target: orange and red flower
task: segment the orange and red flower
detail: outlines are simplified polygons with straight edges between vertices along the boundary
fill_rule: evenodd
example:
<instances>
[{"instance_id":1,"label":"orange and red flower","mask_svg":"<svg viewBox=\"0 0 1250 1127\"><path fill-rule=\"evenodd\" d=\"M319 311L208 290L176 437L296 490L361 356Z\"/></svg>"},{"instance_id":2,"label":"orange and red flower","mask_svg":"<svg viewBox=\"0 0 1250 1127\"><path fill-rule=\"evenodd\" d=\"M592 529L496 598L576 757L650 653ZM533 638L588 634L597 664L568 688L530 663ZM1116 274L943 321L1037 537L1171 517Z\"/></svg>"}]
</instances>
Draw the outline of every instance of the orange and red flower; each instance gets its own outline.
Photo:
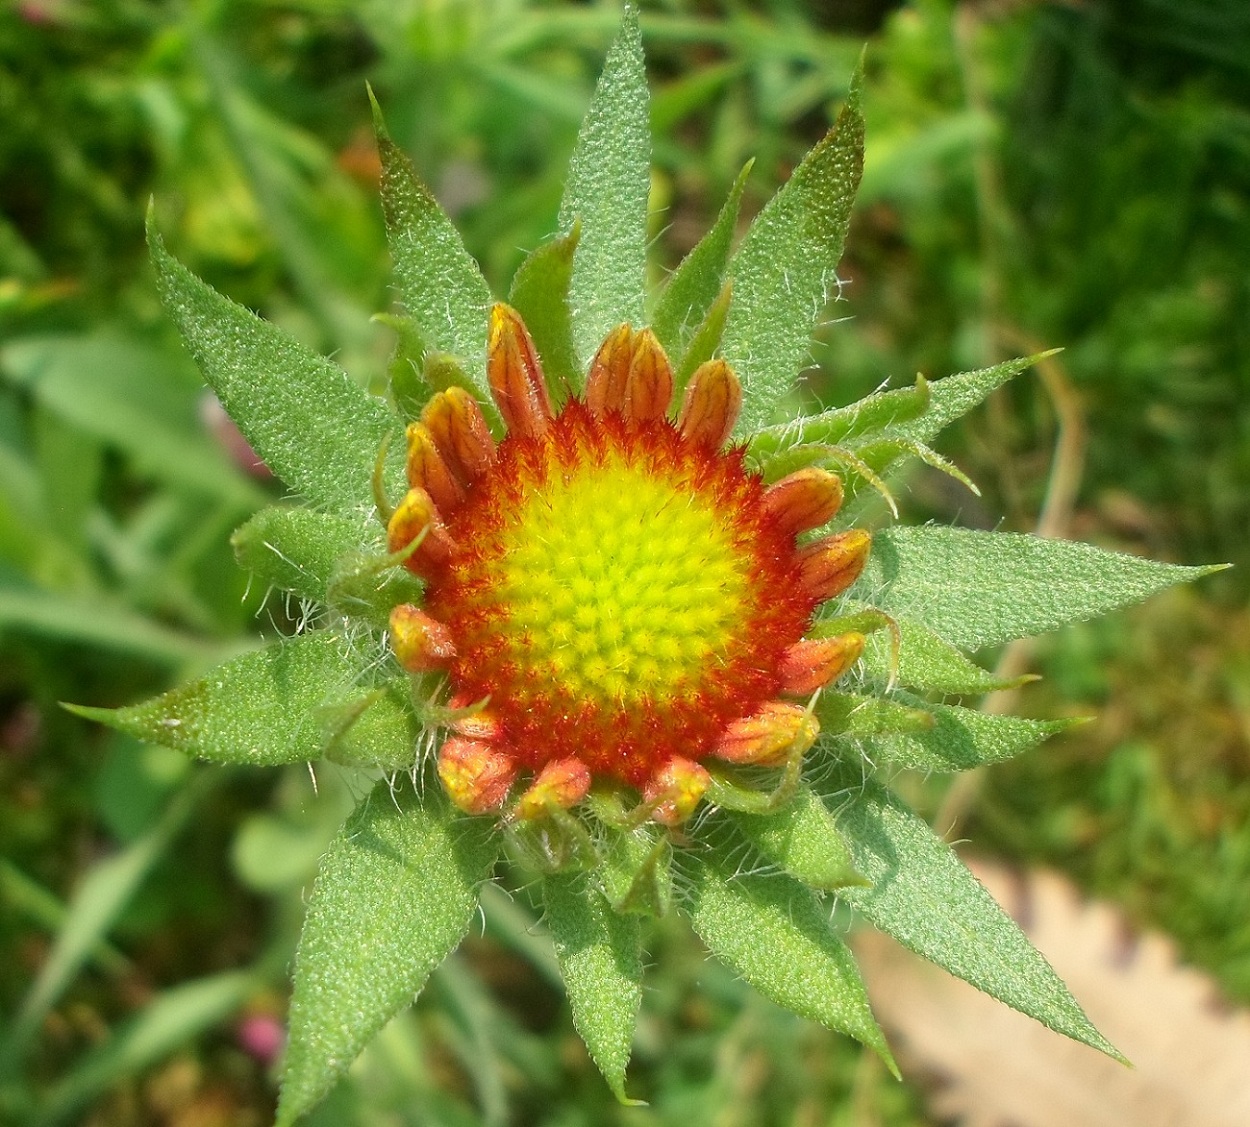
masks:
<instances>
[{"instance_id":1,"label":"orange and red flower","mask_svg":"<svg viewBox=\"0 0 1250 1127\"><path fill-rule=\"evenodd\" d=\"M867 557L871 537L856 529L800 544L801 536L828 523L841 505L841 482L827 471L808 467L770 485L745 467L742 447L725 447L741 406L741 386L727 363L713 359L694 371L673 421L674 371L653 333L622 326L609 335L591 364L584 393L555 411L533 343L517 312L499 304L491 312L488 362L489 386L508 435L496 444L477 400L455 386L436 395L407 433L409 490L388 524L388 543L426 583L425 606L397 606L391 617L391 646L410 672L447 671L455 719L439 758L439 775L452 800L471 814L502 809L522 771L533 777L509 813L524 819L578 803L600 777L638 788L654 819L673 825L690 816L710 783L705 760L772 766L805 752L819 732L813 716L798 702L844 674L859 657L865 640L857 633L805 640L815 608L853 584Z\"/></svg>"}]
</instances>

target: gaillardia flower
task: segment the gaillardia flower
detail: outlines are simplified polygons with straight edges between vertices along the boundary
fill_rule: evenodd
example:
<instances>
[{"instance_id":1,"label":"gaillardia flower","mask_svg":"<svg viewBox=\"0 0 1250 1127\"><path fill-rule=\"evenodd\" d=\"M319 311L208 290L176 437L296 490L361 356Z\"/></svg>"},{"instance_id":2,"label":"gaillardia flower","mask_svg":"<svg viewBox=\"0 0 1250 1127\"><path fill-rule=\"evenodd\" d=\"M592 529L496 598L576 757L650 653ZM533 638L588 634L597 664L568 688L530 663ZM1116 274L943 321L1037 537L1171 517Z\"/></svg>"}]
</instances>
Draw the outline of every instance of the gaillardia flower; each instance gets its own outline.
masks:
<instances>
[{"instance_id":1,"label":"gaillardia flower","mask_svg":"<svg viewBox=\"0 0 1250 1127\"><path fill-rule=\"evenodd\" d=\"M378 121L383 200L403 311L386 402L276 328L223 298L171 258L152 223L149 237L162 295L214 392L276 477L308 504L265 507L235 534L236 552L261 583L301 599L301 627L143 705L79 713L214 762L270 766L330 759L365 796L321 860L298 949L278 1122L287 1127L317 1103L467 932L503 851L519 864L553 939L574 1022L615 1095L624 1100L651 918L681 911L711 953L777 1003L864 1042L893 1065L830 899L924 956L1067 1035L1114 1054L1048 965L943 841L887 785L898 771L951 772L1015 756L1065 725L983 713L968 703L1007 684L965 655L1116 607L1199 573L1051 540L931 526L864 530L896 464L913 457L958 475L926 443L1032 361L1023 360L874 394L853 405L795 416L794 379L808 362L813 317L831 297L864 152L858 75L836 125L732 247L744 175L710 231L648 303L644 293L649 167L647 92L636 14L628 8L575 150L556 235L527 258L500 304L444 213Z\"/></svg>"},{"instance_id":2,"label":"gaillardia flower","mask_svg":"<svg viewBox=\"0 0 1250 1127\"><path fill-rule=\"evenodd\" d=\"M436 395L407 430L409 491L388 521L389 546L427 583L425 609L403 603L390 614L391 643L401 663L412 672L448 671L454 734L441 745L438 773L452 800L469 814L502 808L520 769L534 776L511 811L524 820L579 803L597 777L637 787L654 819L672 825L686 820L710 783L702 759L774 766L811 748L818 722L800 702L844 674L864 650L860 632L804 640L815 607L850 587L865 565L870 537L846 530L799 545L799 536L829 522L843 497L839 477L816 467L797 470L769 486L744 466L744 447L725 448L743 398L736 375L722 359L709 360L694 372L674 413L672 366L652 332L622 326L608 336L592 361L583 393L555 412L535 348L517 312L501 303L491 312L488 357L489 386L509 434L497 446L474 397L455 386Z\"/></svg>"}]
</instances>

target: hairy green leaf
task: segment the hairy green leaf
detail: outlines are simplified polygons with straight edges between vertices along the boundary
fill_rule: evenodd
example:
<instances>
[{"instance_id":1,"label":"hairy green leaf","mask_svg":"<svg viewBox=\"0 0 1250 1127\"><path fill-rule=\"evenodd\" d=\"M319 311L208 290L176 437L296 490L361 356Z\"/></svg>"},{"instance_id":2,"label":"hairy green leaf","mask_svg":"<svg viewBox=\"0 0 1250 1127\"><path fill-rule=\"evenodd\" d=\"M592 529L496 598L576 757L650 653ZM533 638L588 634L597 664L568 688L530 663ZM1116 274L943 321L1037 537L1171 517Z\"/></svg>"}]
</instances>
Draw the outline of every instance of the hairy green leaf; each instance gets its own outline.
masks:
<instances>
[{"instance_id":1,"label":"hairy green leaf","mask_svg":"<svg viewBox=\"0 0 1250 1127\"><path fill-rule=\"evenodd\" d=\"M659 918L667 914L672 902L672 848L670 836L645 825L628 831L605 828L601 850L602 862L600 870L604 891L614 911Z\"/></svg>"},{"instance_id":2,"label":"hairy green leaf","mask_svg":"<svg viewBox=\"0 0 1250 1127\"><path fill-rule=\"evenodd\" d=\"M418 175L406 155L395 145L386 130L381 111L371 94L376 138L382 166L381 196L400 299L426 348L458 356L483 399L488 395L485 367L485 353L490 290L478 266L465 247L457 230Z\"/></svg>"},{"instance_id":3,"label":"hairy green leaf","mask_svg":"<svg viewBox=\"0 0 1250 1127\"><path fill-rule=\"evenodd\" d=\"M930 402L928 410L917 418L901 418L886 428L886 436L927 444L944 428L983 402L991 393L1054 352L1050 351L1031 356L1007 361L988 368L946 377L930 384Z\"/></svg>"},{"instance_id":4,"label":"hairy green leaf","mask_svg":"<svg viewBox=\"0 0 1250 1127\"><path fill-rule=\"evenodd\" d=\"M813 324L837 286L836 271L848 229L851 206L862 170L864 123L860 107L862 69L856 69L846 103L832 131L803 159L790 180L757 216L729 264L735 292L721 343L721 352L743 382L743 407L735 433L745 436L771 421L779 403L809 360Z\"/></svg>"},{"instance_id":5,"label":"hairy green leaf","mask_svg":"<svg viewBox=\"0 0 1250 1127\"><path fill-rule=\"evenodd\" d=\"M674 387L675 397L681 395L698 367L713 357L719 347L725 324L732 301L732 280L727 280L708 310L703 320L694 331L684 352L674 366Z\"/></svg>"},{"instance_id":6,"label":"hairy green leaf","mask_svg":"<svg viewBox=\"0 0 1250 1127\"><path fill-rule=\"evenodd\" d=\"M933 526L888 529L875 535L869 563L855 589L856 596L888 613L918 621L956 647L969 650L1043 632L1142 600L1167 587L1220 570L1220 566L1180 567L1107 551L1087 544L1006 533L994 533Z\"/></svg>"},{"instance_id":7,"label":"hairy green leaf","mask_svg":"<svg viewBox=\"0 0 1250 1127\"><path fill-rule=\"evenodd\" d=\"M868 637L863 657L864 667L869 677L880 684L886 683L893 674L898 685L916 690L952 694L979 694L1015 686L1030 678L1000 678L982 668L922 624L906 618L895 617L899 633L898 669L893 669L893 639L889 630L881 630Z\"/></svg>"},{"instance_id":8,"label":"hairy green leaf","mask_svg":"<svg viewBox=\"0 0 1250 1127\"><path fill-rule=\"evenodd\" d=\"M785 423L766 428L752 435L748 443L749 454L756 461L765 465L772 459L795 447L808 445L822 447L845 444L854 445L852 440L916 418L929 410L931 405L931 385L920 376L913 387L875 392L850 405L809 416L801 416Z\"/></svg>"},{"instance_id":9,"label":"hairy green leaf","mask_svg":"<svg viewBox=\"0 0 1250 1127\"><path fill-rule=\"evenodd\" d=\"M261 582L322 604L329 604L382 626L394 605L419 600L422 589L420 581L403 567L381 567L386 548L379 525L356 516L340 516L303 509L274 506L263 509L234 533L231 542L240 565L252 572Z\"/></svg>"},{"instance_id":10,"label":"hairy green leaf","mask_svg":"<svg viewBox=\"0 0 1250 1127\"><path fill-rule=\"evenodd\" d=\"M809 889L785 874L735 874L732 848L720 842L720 848L685 855L685 874L689 882L689 897L684 906L697 933L715 956L771 1000L797 1014L851 1036L875 1050L897 1076L897 1070L885 1040L872 1014L860 975L847 946L832 929L829 910Z\"/></svg>"},{"instance_id":11,"label":"hairy green leaf","mask_svg":"<svg viewBox=\"0 0 1250 1127\"><path fill-rule=\"evenodd\" d=\"M169 255L149 213L148 242L161 296L202 373L258 455L288 485L309 500L337 512L355 512L372 504L371 477L381 444L399 423L385 403L367 394L338 367L299 344L288 334L219 294Z\"/></svg>"},{"instance_id":12,"label":"hairy green leaf","mask_svg":"<svg viewBox=\"0 0 1250 1127\"><path fill-rule=\"evenodd\" d=\"M547 923L553 937L576 1028L618 1100L628 1104L624 1084L641 999L642 955L639 918L614 912L602 894L581 874L550 874L543 881Z\"/></svg>"},{"instance_id":13,"label":"hairy green leaf","mask_svg":"<svg viewBox=\"0 0 1250 1127\"><path fill-rule=\"evenodd\" d=\"M532 337L541 360L548 386L558 402L567 390L580 387L583 376L574 345L569 295L574 261L581 234L581 222L575 221L569 233L549 240L529 254L514 276L508 301L521 315Z\"/></svg>"},{"instance_id":14,"label":"hairy green leaf","mask_svg":"<svg viewBox=\"0 0 1250 1127\"><path fill-rule=\"evenodd\" d=\"M438 785L427 785L419 796L409 778L401 778L392 786L380 782L355 811L328 850L315 883L296 957L290 1027L277 1120L279 1127L288 1127L322 1098L377 1031L412 1000L433 971L464 937L477 905L479 885L488 877L497 857L498 837L490 820L468 818L454 811Z\"/></svg>"},{"instance_id":15,"label":"hairy green leaf","mask_svg":"<svg viewBox=\"0 0 1250 1127\"><path fill-rule=\"evenodd\" d=\"M860 741L867 760L877 766L890 765L933 771L960 771L1011 758L1028 750L1055 733L1072 726L1072 720L1040 721L991 714L956 706L927 704L917 699L904 696L894 700L840 693L824 695L816 707L822 726L827 725L832 734L825 739L851 738ZM918 713L933 717L930 724L922 726L907 721Z\"/></svg>"},{"instance_id":16,"label":"hairy green leaf","mask_svg":"<svg viewBox=\"0 0 1250 1127\"><path fill-rule=\"evenodd\" d=\"M745 184L754 161L747 163L738 176L714 224L669 277L656 303L650 324L661 345L674 360L683 355L690 340L705 319L721 291Z\"/></svg>"},{"instance_id":17,"label":"hairy green leaf","mask_svg":"<svg viewBox=\"0 0 1250 1127\"><path fill-rule=\"evenodd\" d=\"M574 257L570 293L573 321L573 340L578 356L578 373L584 373L593 355L610 331L621 323L643 324L644 315L646 223L650 176L649 92L646 82L637 10L627 5L620 31L610 49L572 157L559 214L559 229L569 232L580 219L581 234Z\"/></svg>"},{"instance_id":18,"label":"hairy green leaf","mask_svg":"<svg viewBox=\"0 0 1250 1127\"><path fill-rule=\"evenodd\" d=\"M801 784L795 800L776 812L764 814L729 814L730 819L763 856L806 885L822 891L832 891L850 884L863 884L865 879L854 868L849 851L832 816L821 800L806 784Z\"/></svg>"},{"instance_id":19,"label":"hairy green leaf","mask_svg":"<svg viewBox=\"0 0 1250 1127\"><path fill-rule=\"evenodd\" d=\"M893 794L854 768L843 768L821 781L859 869L872 884L867 888L845 888L839 895L874 925L913 951L996 998L1061 1033L1121 1059L1119 1052L1095 1029L1058 976L1015 923L1007 916L947 845Z\"/></svg>"},{"instance_id":20,"label":"hairy green leaf","mask_svg":"<svg viewBox=\"0 0 1250 1127\"><path fill-rule=\"evenodd\" d=\"M226 662L201 679L140 704L114 710L68 706L74 712L141 739L216 762L268 765L314 760L334 749L354 761L376 762L394 766L413 761L417 731L415 717L388 686L374 684L369 669L373 655L357 653L343 637L329 632L315 632L277 643ZM352 709L356 719L347 721Z\"/></svg>"}]
</instances>

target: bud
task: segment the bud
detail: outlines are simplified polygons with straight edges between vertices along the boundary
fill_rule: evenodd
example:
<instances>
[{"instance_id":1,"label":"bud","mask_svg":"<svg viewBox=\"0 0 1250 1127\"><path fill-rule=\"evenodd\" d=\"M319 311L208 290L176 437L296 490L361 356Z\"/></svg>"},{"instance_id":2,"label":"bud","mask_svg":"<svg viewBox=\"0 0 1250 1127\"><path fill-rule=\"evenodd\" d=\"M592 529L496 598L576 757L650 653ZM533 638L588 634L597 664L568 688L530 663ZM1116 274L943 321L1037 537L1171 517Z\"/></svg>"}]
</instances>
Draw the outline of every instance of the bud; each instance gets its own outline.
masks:
<instances>
[{"instance_id":1,"label":"bud","mask_svg":"<svg viewBox=\"0 0 1250 1127\"><path fill-rule=\"evenodd\" d=\"M634 334L630 325L624 323L611 333L603 342L591 363L585 387L586 406L596 415L601 417L609 411L624 411L626 392L634 349Z\"/></svg>"},{"instance_id":2,"label":"bud","mask_svg":"<svg viewBox=\"0 0 1250 1127\"><path fill-rule=\"evenodd\" d=\"M633 338L633 355L627 378L624 411L627 418L638 421L648 421L662 418L667 411L673 395L673 374L668 358L651 329L645 329Z\"/></svg>"},{"instance_id":3,"label":"bud","mask_svg":"<svg viewBox=\"0 0 1250 1127\"><path fill-rule=\"evenodd\" d=\"M517 762L490 743L453 736L444 743L438 758L438 775L446 792L456 806L468 814L482 814L495 811L502 807L517 773Z\"/></svg>"},{"instance_id":4,"label":"bud","mask_svg":"<svg viewBox=\"0 0 1250 1127\"><path fill-rule=\"evenodd\" d=\"M407 429L407 473L410 487L423 488L430 496L436 506L443 511L450 512L463 502L465 494L462 486L454 477L442 456L428 427L420 423L410 423Z\"/></svg>"},{"instance_id":5,"label":"bud","mask_svg":"<svg viewBox=\"0 0 1250 1127\"><path fill-rule=\"evenodd\" d=\"M796 535L827 523L837 512L841 505L843 493L841 481L837 476L817 467L807 467L781 479L766 490L763 501L764 510L788 533Z\"/></svg>"},{"instance_id":6,"label":"bud","mask_svg":"<svg viewBox=\"0 0 1250 1127\"><path fill-rule=\"evenodd\" d=\"M516 311L504 303L498 303L491 309L488 351L488 377L493 397L510 432L528 437L536 437L544 434L553 415L544 376L528 331Z\"/></svg>"},{"instance_id":7,"label":"bud","mask_svg":"<svg viewBox=\"0 0 1250 1127\"><path fill-rule=\"evenodd\" d=\"M422 413L421 421L428 429L445 463L462 485L468 486L494 462L496 446L477 401L464 389L453 386L432 396Z\"/></svg>"},{"instance_id":8,"label":"bud","mask_svg":"<svg viewBox=\"0 0 1250 1127\"><path fill-rule=\"evenodd\" d=\"M706 362L696 369L687 387L678 421L679 428L688 441L704 444L713 449L719 449L729 437L737 420L742 402L742 385L733 371L721 358Z\"/></svg>"},{"instance_id":9,"label":"bud","mask_svg":"<svg viewBox=\"0 0 1250 1127\"><path fill-rule=\"evenodd\" d=\"M733 763L766 766L780 766L793 755L805 753L813 744L819 732L819 725L813 716L800 706L777 701L766 702L755 714L730 724L713 750L714 755Z\"/></svg>"},{"instance_id":10,"label":"bud","mask_svg":"<svg viewBox=\"0 0 1250 1127\"><path fill-rule=\"evenodd\" d=\"M644 801L653 805L652 818L663 825L675 826L684 822L690 817L710 785L712 778L703 766L686 758L675 756L653 773L644 790Z\"/></svg>"},{"instance_id":11,"label":"bud","mask_svg":"<svg viewBox=\"0 0 1250 1127\"><path fill-rule=\"evenodd\" d=\"M783 656L779 670L782 680L782 691L791 695L806 696L832 683L849 670L862 654L865 642L863 634L851 632L829 638L802 640L790 647Z\"/></svg>"},{"instance_id":12,"label":"bud","mask_svg":"<svg viewBox=\"0 0 1250 1127\"><path fill-rule=\"evenodd\" d=\"M800 568L800 583L807 593L819 601L830 599L850 588L861 573L867 561L871 546L871 535L866 531L854 529L822 538L800 549L797 555Z\"/></svg>"},{"instance_id":13,"label":"bud","mask_svg":"<svg viewBox=\"0 0 1250 1127\"><path fill-rule=\"evenodd\" d=\"M445 563L453 554L455 545L440 518L432 499L424 489L412 488L405 496L387 524L388 545L390 552L402 552L424 533L424 537L407 561L409 569L420 573Z\"/></svg>"},{"instance_id":14,"label":"bud","mask_svg":"<svg viewBox=\"0 0 1250 1127\"><path fill-rule=\"evenodd\" d=\"M530 820L545 815L551 805L566 810L575 805L585 797L591 786L591 775L586 766L577 758L568 758L547 763L534 781L521 796L515 808L514 815L519 820Z\"/></svg>"},{"instance_id":15,"label":"bud","mask_svg":"<svg viewBox=\"0 0 1250 1127\"><path fill-rule=\"evenodd\" d=\"M449 628L412 604L401 604L392 609L389 620L391 648L403 668L414 674L447 669L457 653Z\"/></svg>"}]
</instances>

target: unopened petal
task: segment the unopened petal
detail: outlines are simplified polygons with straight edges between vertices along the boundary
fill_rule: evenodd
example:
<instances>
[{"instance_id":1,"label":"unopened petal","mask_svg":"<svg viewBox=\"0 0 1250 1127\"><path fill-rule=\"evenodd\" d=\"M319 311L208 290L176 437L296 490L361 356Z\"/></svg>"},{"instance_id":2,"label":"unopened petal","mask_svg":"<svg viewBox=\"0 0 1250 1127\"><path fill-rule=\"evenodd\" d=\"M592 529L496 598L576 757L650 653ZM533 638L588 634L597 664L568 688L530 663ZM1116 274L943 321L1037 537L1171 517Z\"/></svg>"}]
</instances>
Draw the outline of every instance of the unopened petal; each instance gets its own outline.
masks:
<instances>
[{"instance_id":1,"label":"unopened petal","mask_svg":"<svg viewBox=\"0 0 1250 1127\"><path fill-rule=\"evenodd\" d=\"M528 820L542 816L552 807L568 809L580 802L589 791L592 781L590 771L579 759L571 757L550 762L543 767L534 781L522 794L515 808L515 817L522 820Z\"/></svg>"},{"instance_id":2,"label":"unopened petal","mask_svg":"<svg viewBox=\"0 0 1250 1127\"><path fill-rule=\"evenodd\" d=\"M389 620L391 648L402 666L410 672L425 673L448 668L457 654L451 632L446 625L433 618L417 606L410 604L401 604L392 609Z\"/></svg>"},{"instance_id":3,"label":"unopened petal","mask_svg":"<svg viewBox=\"0 0 1250 1127\"><path fill-rule=\"evenodd\" d=\"M832 598L850 588L862 572L867 561L871 546L871 534L865 531L854 529L822 538L800 549L797 557L800 569L800 583L811 596L821 601Z\"/></svg>"},{"instance_id":4,"label":"unopened petal","mask_svg":"<svg viewBox=\"0 0 1250 1127\"><path fill-rule=\"evenodd\" d=\"M726 362L720 359L712 359L697 368L687 386L677 425L688 441L718 449L727 441L737 420L742 405L742 387L736 375Z\"/></svg>"},{"instance_id":5,"label":"unopened petal","mask_svg":"<svg viewBox=\"0 0 1250 1127\"><path fill-rule=\"evenodd\" d=\"M800 706L779 701L765 703L755 714L731 723L715 747L713 754L732 763L774 766L784 763L794 755L803 753L811 747L819 732L819 725L813 716Z\"/></svg>"},{"instance_id":6,"label":"unopened petal","mask_svg":"<svg viewBox=\"0 0 1250 1127\"><path fill-rule=\"evenodd\" d=\"M680 756L675 756L654 772L644 788L644 801L655 804L651 817L662 825L676 826L688 820L710 786L711 778L707 770L698 763Z\"/></svg>"},{"instance_id":7,"label":"unopened petal","mask_svg":"<svg viewBox=\"0 0 1250 1127\"><path fill-rule=\"evenodd\" d=\"M438 774L445 791L456 806L468 814L483 814L501 809L517 774L517 764L514 758L496 745L482 741L453 736L445 742L439 754Z\"/></svg>"},{"instance_id":8,"label":"unopened petal","mask_svg":"<svg viewBox=\"0 0 1250 1127\"><path fill-rule=\"evenodd\" d=\"M794 535L819 527L829 521L837 512L841 505L843 495L842 484L837 476L818 467L808 467L782 478L766 490L763 503L766 512L785 531Z\"/></svg>"},{"instance_id":9,"label":"unopened petal","mask_svg":"<svg viewBox=\"0 0 1250 1127\"><path fill-rule=\"evenodd\" d=\"M848 671L862 655L866 638L855 631L830 638L802 640L791 647L782 658L779 671L782 679L782 691L790 695L805 696L832 683Z\"/></svg>"},{"instance_id":10,"label":"unopened petal","mask_svg":"<svg viewBox=\"0 0 1250 1127\"><path fill-rule=\"evenodd\" d=\"M432 436L445 463L463 486L468 486L495 461L496 445L476 400L464 389L454 386L434 395L423 410L421 420Z\"/></svg>"},{"instance_id":11,"label":"unopened petal","mask_svg":"<svg viewBox=\"0 0 1250 1127\"><path fill-rule=\"evenodd\" d=\"M544 376L531 338L519 314L509 306L499 303L492 308L488 349L488 377L493 396L510 433L528 437L538 437L545 433L552 417L552 410Z\"/></svg>"}]
</instances>

